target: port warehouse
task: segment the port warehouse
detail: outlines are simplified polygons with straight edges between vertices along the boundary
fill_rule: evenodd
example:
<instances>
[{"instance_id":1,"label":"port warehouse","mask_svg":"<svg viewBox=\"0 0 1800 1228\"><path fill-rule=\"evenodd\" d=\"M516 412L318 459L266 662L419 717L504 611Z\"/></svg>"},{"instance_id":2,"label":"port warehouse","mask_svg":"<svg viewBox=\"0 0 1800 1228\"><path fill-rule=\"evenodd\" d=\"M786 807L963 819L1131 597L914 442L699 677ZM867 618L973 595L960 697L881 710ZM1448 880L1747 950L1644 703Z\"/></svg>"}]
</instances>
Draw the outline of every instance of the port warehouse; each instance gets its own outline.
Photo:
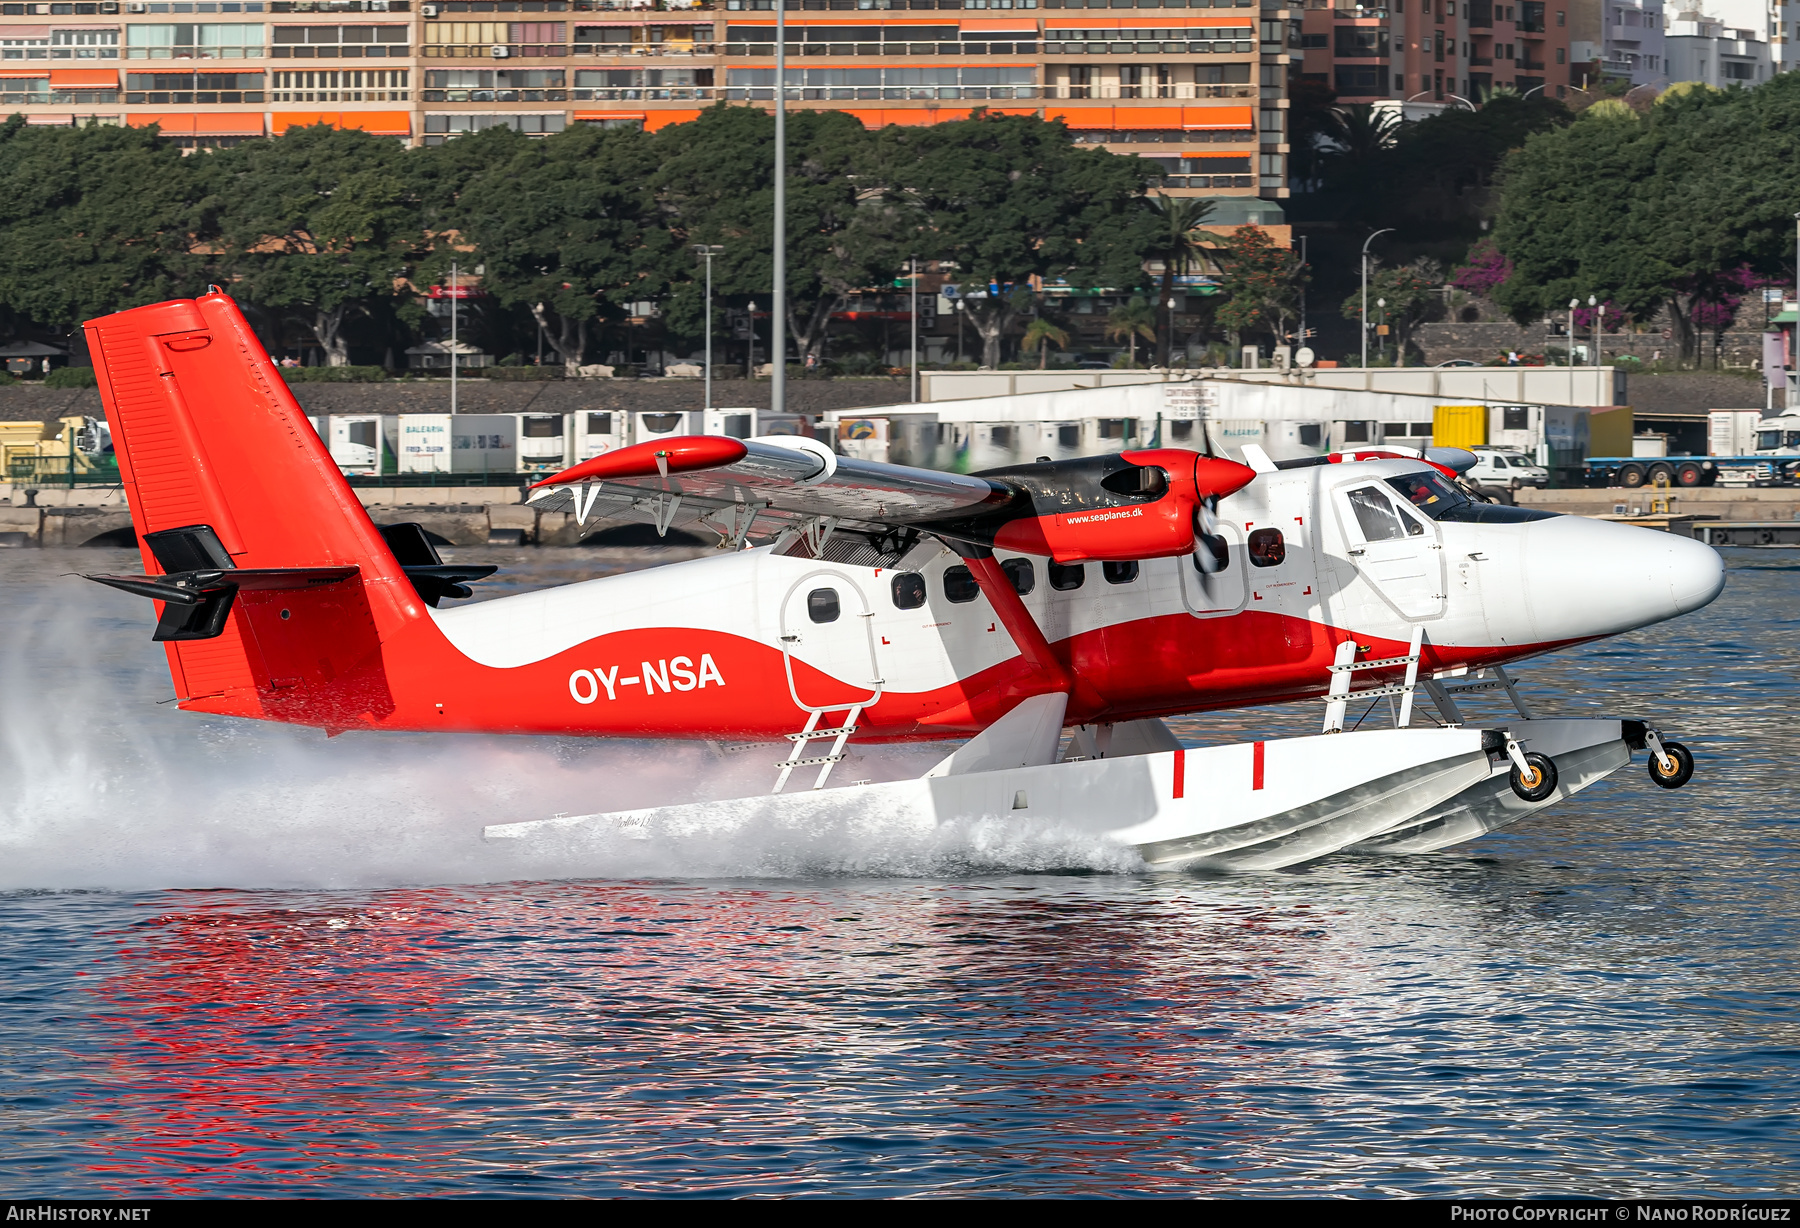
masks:
<instances>
[{"instance_id":1,"label":"port warehouse","mask_svg":"<svg viewBox=\"0 0 1800 1228\"><path fill-rule=\"evenodd\" d=\"M599 411L537 414L335 414L312 419L340 467L356 478L548 473L614 449L681 435L803 434L830 440L845 455L930 468L971 470L1153 446L1206 447L1239 457L1244 444L1257 444L1278 459L1382 445L1421 448L1435 442L1517 448L1556 468L1578 468L1588 453L1595 414L1630 452L1630 409L1486 402L1447 403L1429 396L1213 379L1183 379L876 406L809 416L736 408L666 412Z\"/></svg>"},{"instance_id":2,"label":"port warehouse","mask_svg":"<svg viewBox=\"0 0 1800 1228\"><path fill-rule=\"evenodd\" d=\"M358 480L458 484L548 473L617 448L679 435L805 434L830 439L840 452L866 459L964 471L1158 445L1210 448L1235 456L1253 442L1278 459L1378 446L1487 445L1519 450L1572 481L1588 455L1631 455L1632 417L1629 407L1610 403L1623 384L1608 367L1546 374L1542 369L1464 369L1451 372L1409 371L1235 372L1227 379L1145 371L922 373L925 401L799 416L732 407L666 412L602 410L561 413L338 413L309 419L345 473ZM67 459L32 472L28 448L9 443L7 476L14 484L67 471ZM1560 404L1542 394L1571 392L1588 404ZM106 472L97 466L76 480L103 481Z\"/></svg>"}]
</instances>

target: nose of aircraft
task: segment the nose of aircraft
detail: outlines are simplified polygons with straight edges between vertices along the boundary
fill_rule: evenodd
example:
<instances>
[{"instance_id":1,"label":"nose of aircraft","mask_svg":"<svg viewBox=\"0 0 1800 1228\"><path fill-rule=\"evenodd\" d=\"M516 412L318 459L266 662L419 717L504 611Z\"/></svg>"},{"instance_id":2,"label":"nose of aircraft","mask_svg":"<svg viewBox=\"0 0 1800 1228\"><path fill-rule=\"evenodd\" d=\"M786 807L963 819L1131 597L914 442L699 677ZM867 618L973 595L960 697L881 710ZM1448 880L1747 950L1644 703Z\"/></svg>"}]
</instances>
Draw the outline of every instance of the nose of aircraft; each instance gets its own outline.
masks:
<instances>
[{"instance_id":1,"label":"nose of aircraft","mask_svg":"<svg viewBox=\"0 0 1800 1228\"><path fill-rule=\"evenodd\" d=\"M1545 641L1613 634L1656 623L1703 607L1718 597L1724 586L1724 562L1713 547L1670 533L1572 516L1531 523L1523 558L1523 571L1536 632Z\"/></svg>"}]
</instances>

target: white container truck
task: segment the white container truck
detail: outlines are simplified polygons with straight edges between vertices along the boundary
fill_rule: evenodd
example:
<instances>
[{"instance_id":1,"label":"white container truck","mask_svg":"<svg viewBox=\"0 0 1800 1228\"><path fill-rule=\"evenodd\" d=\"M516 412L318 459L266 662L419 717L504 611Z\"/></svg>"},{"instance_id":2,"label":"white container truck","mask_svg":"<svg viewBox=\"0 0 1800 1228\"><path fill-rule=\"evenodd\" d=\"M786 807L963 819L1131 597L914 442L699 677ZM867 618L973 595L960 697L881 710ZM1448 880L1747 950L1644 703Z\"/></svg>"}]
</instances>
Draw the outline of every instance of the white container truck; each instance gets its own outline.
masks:
<instances>
[{"instance_id":1,"label":"white container truck","mask_svg":"<svg viewBox=\"0 0 1800 1228\"><path fill-rule=\"evenodd\" d=\"M403 474L452 473L452 416L448 414L408 414L398 416L398 471Z\"/></svg>"},{"instance_id":2,"label":"white container truck","mask_svg":"<svg viewBox=\"0 0 1800 1228\"><path fill-rule=\"evenodd\" d=\"M333 460L344 474L354 476L376 476L397 471L395 448L398 428L397 415L328 415L328 433L324 436Z\"/></svg>"},{"instance_id":3,"label":"white container truck","mask_svg":"<svg viewBox=\"0 0 1800 1228\"><path fill-rule=\"evenodd\" d=\"M570 429L572 437L571 463L579 463L625 446L629 443L630 415L624 412L604 411L585 411L570 415Z\"/></svg>"},{"instance_id":4,"label":"white container truck","mask_svg":"<svg viewBox=\"0 0 1800 1228\"><path fill-rule=\"evenodd\" d=\"M519 472L547 474L559 472L569 465L569 448L568 415L522 413L508 416L517 418L517 460Z\"/></svg>"}]
</instances>

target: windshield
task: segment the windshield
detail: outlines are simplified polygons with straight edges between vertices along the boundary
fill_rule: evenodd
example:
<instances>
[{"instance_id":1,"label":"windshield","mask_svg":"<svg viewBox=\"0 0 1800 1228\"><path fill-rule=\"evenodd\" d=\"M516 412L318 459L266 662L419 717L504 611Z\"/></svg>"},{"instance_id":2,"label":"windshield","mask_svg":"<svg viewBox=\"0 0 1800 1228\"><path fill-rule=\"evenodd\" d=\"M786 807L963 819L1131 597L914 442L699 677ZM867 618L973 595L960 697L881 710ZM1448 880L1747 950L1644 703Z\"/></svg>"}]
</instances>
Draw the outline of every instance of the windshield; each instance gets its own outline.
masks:
<instances>
[{"instance_id":1,"label":"windshield","mask_svg":"<svg viewBox=\"0 0 1800 1228\"><path fill-rule=\"evenodd\" d=\"M1519 522L1551 518L1555 513L1534 509L1474 502L1438 472L1429 470L1388 478L1387 482L1421 513L1437 521L1492 523Z\"/></svg>"}]
</instances>

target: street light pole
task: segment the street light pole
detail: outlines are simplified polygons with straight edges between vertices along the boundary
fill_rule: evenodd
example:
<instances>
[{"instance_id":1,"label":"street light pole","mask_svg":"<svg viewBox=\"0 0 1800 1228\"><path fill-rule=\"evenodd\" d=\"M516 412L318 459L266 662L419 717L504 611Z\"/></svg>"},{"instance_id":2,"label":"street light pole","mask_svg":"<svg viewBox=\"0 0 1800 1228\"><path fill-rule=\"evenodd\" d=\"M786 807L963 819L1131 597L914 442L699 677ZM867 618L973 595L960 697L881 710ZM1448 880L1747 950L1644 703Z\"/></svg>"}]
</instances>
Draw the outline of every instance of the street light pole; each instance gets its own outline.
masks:
<instances>
[{"instance_id":1,"label":"street light pole","mask_svg":"<svg viewBox=\"0 0 1800 1228\"><path fill-rule=\"evenodd\" d=\"M775 120L773 266L771 345L773 368L771 395L771 412L778 414L785 413L785 394L786 232L786 102L785 7L788 0L775 0L776 20L776 103Z\"/></svg>"},{"instance_id":2,"label":"street light pole","mask_svg":"<svg viewBox=\"0 0 1800 1228\"><path fill-rule=\"evenodd\" d=\"M1368 367L1368 343L1369 331L1368 312L1369 246L1373 239L1383 234L1394 232L1392 227L1372 233L1362 245L1361 262L1361 299L1360 322L1362 342L1361 349L1361 366L1366 371Z\"/></svg>"},{"instance_id":3,"label":"street light pole","mask_svg":"<svg viewBox=\"0 0 1800 1228\"><path fill-rule=\"evenodd\" d=\"M919 336L918 283L919 277L918 258L915 254L911 259L911 349L910 353L911 391L911 400L916 405L919 400Z\"/></svg>"},{"instance_id":4,"label":"street light pole","mask_svg":"<svg viewBox=\"0 0 1800 1228\"><path fill-rule=\"evenodd\" d=\"M453 261L450 270L451 329L450 354L451 378L450 411L454 416L458 411L458 308L459 278L458 265Z\"/></svg>"},{"instance_id":5,"label":"street light pole","mask_svg":"<svg viewBox=\"0 0 1800 1228\"><path fill-rule=\"evenodd\" d=\"M1575 313L1579 305L1579 299L1572 297L1569 303L1569 319L1567 332L1568 342L1567 362L1569 385L1569 400L1572 405L1574 401L1573 375L1574 363L1574 348L1576 333Z\"/></svg>"},{"instance_id":6,"label":"street light pole","mask_svg":"<svg viewBox=\"0 0 1800 1228\"><path fill-rule=\"evenodd\" d=\"M713 283L713 258L724 250L720 245L696 244L692 246L705 262L705 340L704 409L713 409L713 312L712 305Z\"/></svg>"}]
</instances>

